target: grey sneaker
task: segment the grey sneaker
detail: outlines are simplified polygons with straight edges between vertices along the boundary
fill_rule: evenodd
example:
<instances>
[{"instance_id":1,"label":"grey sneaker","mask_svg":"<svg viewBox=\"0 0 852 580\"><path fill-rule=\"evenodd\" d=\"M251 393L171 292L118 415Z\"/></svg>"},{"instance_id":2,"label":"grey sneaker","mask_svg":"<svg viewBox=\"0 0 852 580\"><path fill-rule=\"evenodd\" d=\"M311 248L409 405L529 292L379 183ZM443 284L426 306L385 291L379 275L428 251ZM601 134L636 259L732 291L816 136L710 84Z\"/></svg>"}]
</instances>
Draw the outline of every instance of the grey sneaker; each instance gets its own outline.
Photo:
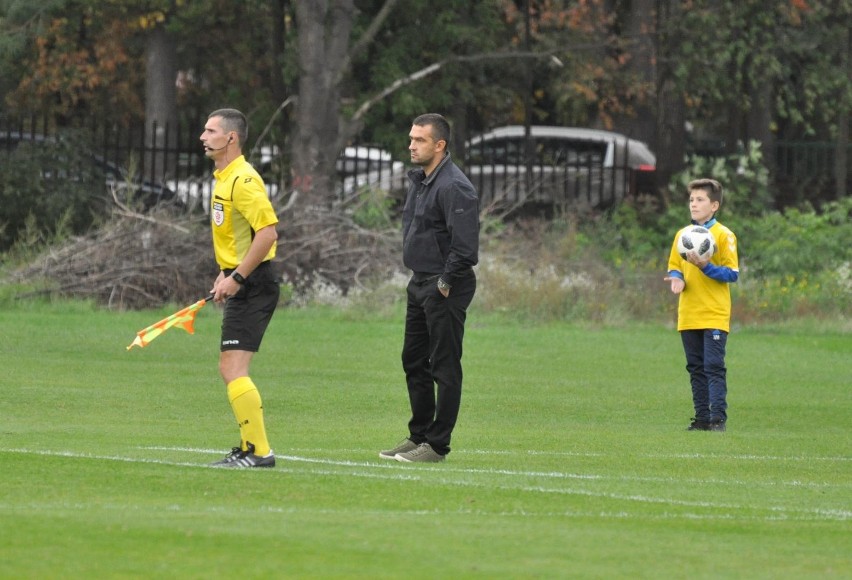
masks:
<instances>
[{"instance_id":1,"label":"grey sneaker","mask_svg":"<svg viewBox=\"0 0 852 580\"><path fill-rule=\"evenodd\" d=\"M434 451L428 443L422 443L413 450L403 453L398 453L394 456L396 460L402 462L424 462L435 463L444 461L445 456L441 455Z\"/></svg>"},{"instance_id":2,"label":"grey sneaker","mask_svg":"<svg viewBox=\"0 0 852 580\"><path fill-rule=\"evenodd\" d=\"M407 438L399 442L393 449L380 451L379 457L383 459L395 459L395 456L400 453L405 453L413 450L417 448L418 444Z\"/></svg>"},{"instance_id":3,"label":"grey sneaker","mask_svg":"<svg viewBox=\"0 0 852 580\"><path fill-rule=\"evenodd\" d=\"M722 432L726 432L726 421L723 419L719 419L715 420L711 420L708 427L708 431Z\"/></svg>"}]
</instances>

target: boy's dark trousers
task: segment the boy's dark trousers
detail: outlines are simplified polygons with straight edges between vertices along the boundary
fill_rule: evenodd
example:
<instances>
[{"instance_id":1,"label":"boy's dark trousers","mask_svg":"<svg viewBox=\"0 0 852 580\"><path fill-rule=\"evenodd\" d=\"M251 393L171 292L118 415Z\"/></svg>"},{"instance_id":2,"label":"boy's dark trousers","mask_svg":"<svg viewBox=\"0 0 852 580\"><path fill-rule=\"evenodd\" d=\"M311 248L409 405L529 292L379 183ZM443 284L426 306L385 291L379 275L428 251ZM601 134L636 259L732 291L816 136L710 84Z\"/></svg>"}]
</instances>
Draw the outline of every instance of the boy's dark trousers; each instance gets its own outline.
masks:
<instances>
[{"instance_id":1,"label":"boy's dark trousers","mask_svg":"<svg viewBox=\"0 0 852 580\"><path fill-rule=\"evenodd\" d=\"M686 368L690 376L695 414L695 419L701 421L726 421L727 393L725 358L728 333L717 329L704 329L702 330L685 330L680 332L687 363Z\"/></svg>"}]
</instances>

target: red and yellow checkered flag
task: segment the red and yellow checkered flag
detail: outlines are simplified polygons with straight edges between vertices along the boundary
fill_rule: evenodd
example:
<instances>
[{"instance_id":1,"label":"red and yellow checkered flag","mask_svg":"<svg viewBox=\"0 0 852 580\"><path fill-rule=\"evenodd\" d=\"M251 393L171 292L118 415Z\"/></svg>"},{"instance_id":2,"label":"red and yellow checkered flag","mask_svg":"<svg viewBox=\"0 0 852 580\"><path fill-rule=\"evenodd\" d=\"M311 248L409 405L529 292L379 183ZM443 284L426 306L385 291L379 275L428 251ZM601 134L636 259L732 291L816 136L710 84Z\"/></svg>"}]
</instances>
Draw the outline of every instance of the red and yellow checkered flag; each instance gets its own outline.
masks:
<instances>
[{"instance_id":1,"label":"red and yellow checkered flag","mask_svg":"<svg viewBox=\"0 0 852 580\"><path fill-rule=\"evenodd\" d=\"M199 300L191 305L139 331L135 339L127 348L128 351L134 346L145 347L152 341L169 329L176 326L182 328L190 334L194 334L194 323L197 312L212 298L212 294L206 298Z\"/></svg>"}]
</instances>

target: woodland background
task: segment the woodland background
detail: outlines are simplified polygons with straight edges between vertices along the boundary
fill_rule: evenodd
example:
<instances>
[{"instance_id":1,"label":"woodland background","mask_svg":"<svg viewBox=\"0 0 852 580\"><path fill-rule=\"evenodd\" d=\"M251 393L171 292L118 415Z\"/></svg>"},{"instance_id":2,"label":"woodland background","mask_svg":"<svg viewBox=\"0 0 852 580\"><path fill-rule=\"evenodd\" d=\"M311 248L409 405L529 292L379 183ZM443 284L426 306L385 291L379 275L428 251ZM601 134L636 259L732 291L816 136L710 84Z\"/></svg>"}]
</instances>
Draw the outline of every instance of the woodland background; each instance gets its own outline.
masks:
<instances>
[{"instance_id":1,"label":"woodland background","mask_svg":"<svg viewBox=\"0 0 852 580\"><path fill-rule=\"evenodd\" d=\"M256 136L271 123L265 138L281 147L293 168L293 182L305 189L322 189L342 146L353 141L378 143L403 158L409 120L424 111L442 111L453 120L457 145L478 131L505 124L546 124L610 128L649 143L657 155L661 184L684 166L684 152L697 143L713 144L720 153L733 153L739 145L755 139L768 151L775 140L814 140L847 146L851 100L849 27L852 5L848 0L703 1L699 0L502 0L429 2L388 0L248 0L236 3L223 0L150 0L139 2L112 0L6 0L0 4L0 87L6 113L47 112L61 125L72 125L93 117L105 122L160 124L203 119L208 111L229 103L248 112Z\"/></svg>"},{"instance_id":2,"label":"woodland background","mask_svg":"<svg viewBox=\"0 0 852 580\"><path fill-rule=\"evenodd\" d=\"M343 294L399 270L394 219L382 198L364 197L343 208L334 201L335 162L344 145L377 144L405 162L409 120L422 112L439 111L453 120L455 154L467 138L498 125L531 123L606 128L644 140L657 155L658 195L589 219L568 214L545 225L507 223L484 216L484 234L538 237L597 241L571 248L571 252L605 248L609 239L625 239L637 227L630 260L649 261L636 252L665 253L676 219L685 220L681 188L686 177L700 171L728 180L730 221L738 211L746 228L761 232L758 219L781 219L790 230L790 210L826 226L848 222L849 111L852 107L849 26L852 8L850 0L570 0L449 0L442 2L383 0L152 0L131 2L115 0L1 0L0 5L0 90L4 118L39 117L64 131L99 124L148 127L199 126L210 110L231 105L249 114L253 147L276 146L276 160L290 176L278 205L287 225L279 254L284 277L297 289L328 282ZM213 269L205 262L181 263L170 244L195 257L196 237L194 218L144 215L126 207L70 228L59 218L41 224L0 214L5 230L15 229L16 249L6 260L27 267L15 280L30 280L35 271L48 276L50 291L85 292L122 307L178 298L196 290L183 272ZM773 180L775 146L780 142L810 144L831 152L831 170L806 176L788 192ZM124 274L102 268L104 247L121 248L148 235L150 251L124 256ZM832 267L846 263L849 251L824 242ZM18 186L4 194L4 207L28 202ZM151 267L158 262L169 280L149 285ZM756 267L777 255L748 256ZM151 131L152 139L174 139L174 133ZM79 265L71 258L88 253L93 256ZM601 226L597 232L582 232L592 223Z\"/></svg>"}]
</instances>

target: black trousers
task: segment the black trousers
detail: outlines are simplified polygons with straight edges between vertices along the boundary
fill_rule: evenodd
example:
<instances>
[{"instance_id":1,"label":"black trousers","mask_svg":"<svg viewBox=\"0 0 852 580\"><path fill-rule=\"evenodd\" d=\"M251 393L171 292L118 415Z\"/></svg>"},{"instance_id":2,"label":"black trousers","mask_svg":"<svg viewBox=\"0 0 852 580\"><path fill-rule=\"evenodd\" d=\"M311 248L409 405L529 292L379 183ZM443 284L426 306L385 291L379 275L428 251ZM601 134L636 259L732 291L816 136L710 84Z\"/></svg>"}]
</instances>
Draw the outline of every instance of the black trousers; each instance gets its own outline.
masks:
<instances>
[{"instance_id":1,"label":"black trousers","mask_svg":"<svg viewBox=\"0 0 852 580\"><path fill-rule=\"evenodd\" d=\"M437 276L418 281L415 275L408 284L404 342L402 356L412 414L409 424L410 439L416 443L428 442L437 453L444 455L450 452L450 439L458 417L462 387L462 347L467 309L473 298L476 288L476 278L472 271L469 275L456 280L447 299L437 290Z\"/></svg>"}]
</instances>

